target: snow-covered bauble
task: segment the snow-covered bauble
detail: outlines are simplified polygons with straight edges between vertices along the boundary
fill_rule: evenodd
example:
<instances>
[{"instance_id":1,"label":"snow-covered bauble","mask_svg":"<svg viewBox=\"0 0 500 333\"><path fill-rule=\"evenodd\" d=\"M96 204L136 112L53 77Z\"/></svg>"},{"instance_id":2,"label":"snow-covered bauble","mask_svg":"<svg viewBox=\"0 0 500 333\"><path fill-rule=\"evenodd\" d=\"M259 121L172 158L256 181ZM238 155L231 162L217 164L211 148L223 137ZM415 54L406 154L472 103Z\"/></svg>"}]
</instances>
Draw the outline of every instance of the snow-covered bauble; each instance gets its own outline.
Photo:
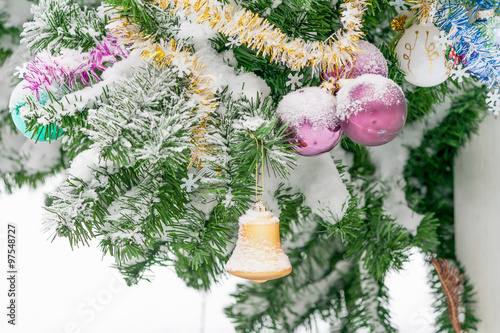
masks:
<instances>
[{"instance_id":1,"label":"snow-covered bauble","mask_svg":"<svg viewBox=\"0 0 500 333\"><path fill-rule=\"evenodd\" d=\"M245 213L239 219L239 230L238 239L234 250L226 265L227 271L233 275L260 283L283 277L291 273L292 267L288 258L281 246L279 230L279 219L266 209L262 203L258 202Z\"/></svg>"},{"instance_id":2,"label":"snow-covered bauble","mask_svg":"<svg viewBox=\"0 0 500 333\"><path fill-rule=\"evenodd\" d=\"M281 122L290 124L288 131L289 133L290 143L294 145L293 149L299 154L308 156L321 154L330 150L337 145L341 138L342 134L341 130L335 115L334 97L326 90L316 87L307 87L292 92L284 96L277 108L277 113Z\"/></svg>"},{"instance_id":3,"label":"snow-covered bauble","mask_svg":"<svg viewBox=\"0 0 500 333\"><path fill-rule=\"evenodd\" d=\"M398 42L395 49L399 62L401 70L406 74L406 80L414 85L422 87L428 87L435 86L445 81L450 76L450 69L445 54L445 47L434 39L439 36L440 30L432 24L421 24L419 25L414 25L407 29L405 31Z\"/></svg>"},{"instance_id":4,"label":"snow-covered bauble","mask_svg":"<svg viewBox=\"0 0 500 333\"><path fill-rule=\"evenodd\" d=\"M360 40L357 45L359 49L359 52L356 56L354 64L349 64L342 68L335 67L332 71L322 73L323 80L327 81L330 77L334 77L335 79L342 78L355 78L365 74L378 74L387 77L388 73L388 68L386 59L377 47L371 43L366 41Z\"/></svg>"},{"instance_id":5,"label":"snow-covered bauble","mask_svg":"<svg viewBox=\"0 0 500 333\"><path fill-rule=\"evenodd\" d=\"M31 98L31 101L39 105L43 106L50 100L50 96L44 88L40 88L38 97L28 88L24 88L29 84L25 81L22 81L16 86L11 95L9 105L10 112L14 123L18 130L27 137L36 141L42 142L46 142L58 139L64 134L63 130L55 125L48 125L42 127L35 133L27 129L27 125L22 116L22 110L30 107L29 106L27 98Z\"/></svg>"},{"instance_id":6,"label":"snow-covered bauble","mask_svg":"<svg viewBox=\"0 0 500 333\"><path fill-rule=\"evenodd\" d=\"M403 90L393 81L380 75L366 74L354 79L348 81L339 91L337 95L337 114L340 119L340 124L342 129L347 136L355 142L367 146L376 146L384 144L394 139L402 129L405 123L407 115L407 105Z\"/></svg>"}]
</instances>

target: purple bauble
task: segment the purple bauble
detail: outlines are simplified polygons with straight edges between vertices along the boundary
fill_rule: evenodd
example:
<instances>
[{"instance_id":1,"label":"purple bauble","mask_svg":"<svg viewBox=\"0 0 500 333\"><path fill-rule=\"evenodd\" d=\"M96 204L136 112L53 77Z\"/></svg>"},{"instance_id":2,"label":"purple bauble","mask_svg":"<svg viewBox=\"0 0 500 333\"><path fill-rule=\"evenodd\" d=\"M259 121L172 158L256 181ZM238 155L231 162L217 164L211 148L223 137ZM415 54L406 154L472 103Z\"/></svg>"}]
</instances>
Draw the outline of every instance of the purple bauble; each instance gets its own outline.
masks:
<instances>
[{"instance_id":1,"label":"purple bauble","mask_svg":"<svg viewBox=\"0 0 500 333\"><path fill-rule=\"evenodd\" d=\"M290 143L294 144L293 149L299 154L308 156L313 155L317 155L331 150L340 140L342 132L335 114L336 112L334 103L335 97L325 90L318 87L307 87L292 92L283 97L277 108L277 113L281 122L290 124L288 130Z\"/></svg>"},{"instance_id":2,"label":"purple bauble","mask_svg":"<svg viewBox=\"0 0 500 333\"><path fill-rule=\"evenodd\" d=\"M290 125L289 130L295 132L290 134L290 143L296 144L292 148L299 154L306 156L311 156L320 154L328 151L335 147L339 142L342 136L342 131L339 125L332 130L324 127L314 127L307 122L296 128Z\"/></svg>"},{"instance_id":3,"label":"purple bauble","mask_svg":"<svg viewBox=\"0 0 500 333\"><path fill-rule=\"evenodd\" d=\"M389 79L379 75L369 74L365 74L351 81L341 88L337 96L338 107L337 108L337 114L340 120L340 125L345 134L354 141L362 145L369 146L376 146L384 144L394 139L402 129L405 123L407 115L407 106L405 97L403 91L396 83Z\"/></svg>"},{"instance_id":4,"label":"purple bauble","mask_svg":"<svg viewBox=\"0 0 500 333\"><path fill-rule=\"evenodd\" d=\"M331 77L337 78L352 79L356 78L364 74L377 74L386 77L388 76L388 69L387 62L380 50L374 45L366 41L360 40L358 43L359 53L356 55L354 65L349 64L342 68L335 67L332 72L323 72L322 76L324 80L328 80Z\"/></svg>"}]
</instances>

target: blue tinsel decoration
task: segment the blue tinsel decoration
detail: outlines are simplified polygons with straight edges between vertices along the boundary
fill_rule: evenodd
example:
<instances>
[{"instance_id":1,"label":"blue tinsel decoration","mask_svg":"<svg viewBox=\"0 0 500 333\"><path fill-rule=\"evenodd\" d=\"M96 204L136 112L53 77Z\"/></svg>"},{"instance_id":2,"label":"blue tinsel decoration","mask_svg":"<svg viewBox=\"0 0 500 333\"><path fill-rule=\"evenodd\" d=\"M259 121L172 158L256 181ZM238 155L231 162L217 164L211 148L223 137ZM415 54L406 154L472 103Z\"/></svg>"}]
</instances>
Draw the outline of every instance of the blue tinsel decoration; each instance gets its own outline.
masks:
<instances>
[{"instance_id":1,"label":"blue tinsel decoration","mask_svg":"<svg viewBox=\"0 0 500 333\"><path fill-rule=\"evenodd\" d=\"M496 38L492 39L477 27L478 23L474 22L474 18L477 11L499 8L500 1L490 0L482 0L476 1L472 7L467 7L457 1L451 0L442 0L434 17L436 26L446 33L454 50L465 69L491 89L500 87L500 48L496 43ZM494 33L496 37L497 31L495 29ZM500 31L498 33L500 37Z\"/></svg>"}]
</instances>

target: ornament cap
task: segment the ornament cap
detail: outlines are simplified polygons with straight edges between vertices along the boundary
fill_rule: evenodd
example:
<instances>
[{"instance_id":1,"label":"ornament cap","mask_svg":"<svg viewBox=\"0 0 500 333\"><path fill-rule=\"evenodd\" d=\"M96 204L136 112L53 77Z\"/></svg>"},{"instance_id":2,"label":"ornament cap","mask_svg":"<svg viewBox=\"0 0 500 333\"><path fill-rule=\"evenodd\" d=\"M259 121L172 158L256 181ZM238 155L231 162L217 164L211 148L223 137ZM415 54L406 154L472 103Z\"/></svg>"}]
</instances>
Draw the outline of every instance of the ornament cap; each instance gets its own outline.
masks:
<instances>
[{"instance_id":1,"label":"ornament cap","mask_svg":"<svg viewBox=\"0 0 500 333\"><path fill-rule=\"evenodd\" d=\"M262 201L263 200L259 200L252 206L253 210L260 212L265 212L267 211L267 207L265 205Z\"/></svg>"},{"instance_id":2,"label":"ornament cap","mask_svg":"<svg viewBox=\"0 0 500 333\"><path fill-rule=\"evenodd\" d=\"M489 18L494 17L496 14L496 12L494 8L493 9L483 10L477 12L476 15L476 20L485 20Z\"/></svg>"}]
</instances>

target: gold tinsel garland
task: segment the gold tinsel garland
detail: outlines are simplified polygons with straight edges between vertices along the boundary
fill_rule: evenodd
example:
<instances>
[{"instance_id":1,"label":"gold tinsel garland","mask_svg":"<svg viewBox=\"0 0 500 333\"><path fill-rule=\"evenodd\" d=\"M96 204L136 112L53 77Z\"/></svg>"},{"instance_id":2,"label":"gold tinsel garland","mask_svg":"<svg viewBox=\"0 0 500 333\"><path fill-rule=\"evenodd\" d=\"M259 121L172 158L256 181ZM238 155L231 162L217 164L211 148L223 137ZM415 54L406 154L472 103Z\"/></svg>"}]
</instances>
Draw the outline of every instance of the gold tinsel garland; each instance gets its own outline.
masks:
<instances>
[{"instance_id":1,"label":"gold tinsel garland","mask_svg":"<svg viewBox=\"0 0 500 333\"><path fill-rule=\"evenodd\" d=\"M188 167L196 166L200 167L203 156L207 156L207 148L204 138L208 121L208 116L218 105L214 97L211 84L213 80L203 72L205 66L200 63L197 56L184 48L174 40L155 42L153 36L146 36L141 33L139 26L124 19L117 19L108 26L115 35L120 38L123 43L132 49L137 50L141 53L141 57L146 60L153 60L156 65L160 67L178 64L183 64L190 79L190 83L188 93L188 97L196 101L198 105L195 116L198 118L199 125L191 129L193 142L197 148L191 151L191 161Z\"/></svg>"},{"instance_id":2,"label":"gold tinsel garland","mask_svg":"<svg viewBox=\"0 0 500 333\"><path fill-rule=\"evenodd\" d=\"M175 5L175 10L185 10L187 15L191 15L195 17L197 23L206 23L211 27L228 37L233 37L239 42L265 56L269 55L273 62L283 64L292 69L302 68L308 66L320 66L325 70L332 70L335 66L341 67L353 62L358 51L357 42L363 35L361 31L362 25L362 19L367 3L363 0L349 0L342 4L342 15L341 22L343 27L324 42L311 42L298 38L292 40L288 36L265 19L246 9L239 9L230 4L222 5L215 0L149 0L164 10L168 9L170 5Z\"/></svg>"},{"instance_id":3,"label":"gold tinsel garland","mask_svg":"<svg viewBox=\"0 0 500 333\"><path fill-rule=\"evenodd\" d=\"M420 24L432 23L433 18L435 14L436 8L436 0L421 0L417 1L413 0L407 0L408 3L412 4L411 11L412 13L416 13Z\"/></svg>"}]
</instances>

